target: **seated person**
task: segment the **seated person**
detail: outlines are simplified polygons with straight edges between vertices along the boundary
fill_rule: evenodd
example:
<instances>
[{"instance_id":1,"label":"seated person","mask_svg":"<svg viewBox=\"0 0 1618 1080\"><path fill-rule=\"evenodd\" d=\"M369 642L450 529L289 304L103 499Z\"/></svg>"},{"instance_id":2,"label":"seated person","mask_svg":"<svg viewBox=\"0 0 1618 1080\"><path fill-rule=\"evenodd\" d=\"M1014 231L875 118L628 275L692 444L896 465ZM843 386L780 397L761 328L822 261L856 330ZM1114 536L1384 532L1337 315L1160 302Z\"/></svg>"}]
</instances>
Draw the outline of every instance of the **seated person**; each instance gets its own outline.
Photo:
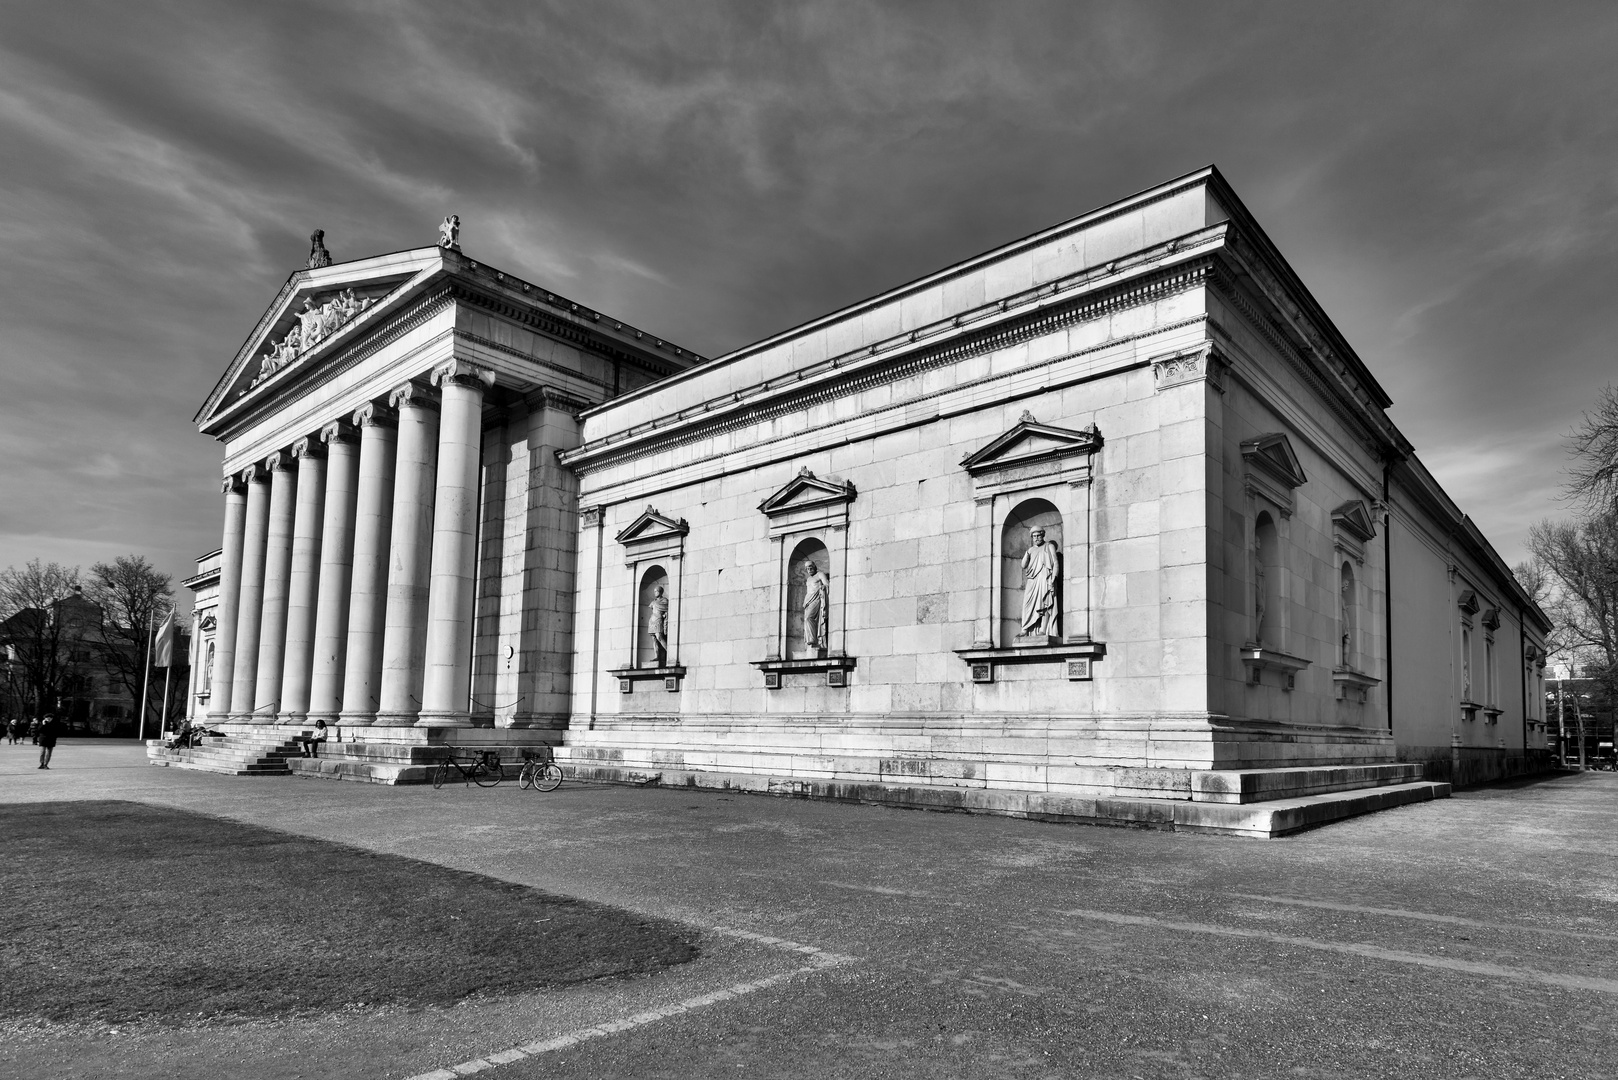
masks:
<instances>
[{"instance_id":1,"label":"seated person","mask_svg":"<svg viewBox=\"0 0 1618 1080\"><path fill-rule=\"evenodd\" d=\"M187 718L182 723L172 739L166 745L170 748L185 748L191 745L193 730L192 722Z\"/></svg>"},{"instance_id":2,"label":"seated person","mask_svg":"<svg viewBox=\"0 0 1618 1080\"><path fill-rule=\"evenodd\" d=\"M301 755L305 757L316 757L319 746L327 740L328 735L327 726L324 720L317 720L313 734L296 736L293 741L300 746Z\"/></svg>"}]
</instances>

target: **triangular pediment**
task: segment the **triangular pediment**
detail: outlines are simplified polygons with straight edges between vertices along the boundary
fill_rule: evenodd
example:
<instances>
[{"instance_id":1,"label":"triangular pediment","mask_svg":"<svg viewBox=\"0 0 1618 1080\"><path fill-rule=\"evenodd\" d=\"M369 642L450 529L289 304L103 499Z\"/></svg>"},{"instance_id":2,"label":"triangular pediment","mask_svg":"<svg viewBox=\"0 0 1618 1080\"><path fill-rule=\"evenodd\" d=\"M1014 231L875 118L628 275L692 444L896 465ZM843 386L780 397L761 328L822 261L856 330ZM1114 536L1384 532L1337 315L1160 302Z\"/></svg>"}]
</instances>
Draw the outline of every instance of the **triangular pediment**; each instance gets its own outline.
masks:
<instances>
[{"instance_id":1,"label":"triangular pediment","mask_svg":"<svg viewBox=\"0 0 1618 1080\"><path fill-rule=\"evenodd\" d=\"M759 509L767 515L772 516L810 507L851 502L857 493L852 482L837 482L819 478L806 468L802 468L794 478L760 504Z\"/></svg>"},{"instance_id":2,"label":"triangular pediment","mask_svg":"<svg viewBox=\"0 0 1618 1080\"><path fill-rule=\"evenodd\" d=\"M1026 411L1019 423L983 447L963 459L961 464L973 474L993 469L1004 468L1080 454L1091 455L1102 446L1103 440L1095 425L1082 429L1071 429L1042 424Z\"/></svg>"},{"instance_id":3,"label":"triangular pediment","mask_svg":"<svg viewBox=\"0 0 1618 1080\"><path fill-rule=\"evenodd\" d=\"M213 417L250 393L293 379L364 335L430 278L444 269L438 248L427 248L298 271L292 274L242 346L196 417L204 427Z\"/></svg>"},{"instance_id":4,"label":"triangular pediment","mask_svg":"<svg viewBox=\"0 0 1618 1080\"><path fill-rule=\"evenodd\" d=\"M1241 443L1241 451L1249 466L1260 470L1290 489L1298 487L1306 482L1306 477L1287 437L1281 433L1270 433Z\"/></svg>"},{"instance_id":5,"label":"triangular pediment","mask_svg":"<svg viewBox=\"0 0 1618 1080\"><path fill-rule=\"evenodd\" d=\"M617 542L625 544L655 540L673 536L685 536L689 531L689 526L685 520L670 518L649 505L638 517L616 535Z\"/></svg>"},{"instance_id":6,"label":"triangular pediment","mask_svg":"<svg viewBox=\"0 0 1618 1080\"><path fill-rule=\"evenodd\" d=\"M1375 535L1375 522L1370 510L1362 500L1352 500L1337 507L1332 513L1333 523L1360 541L1369 542Z\"/></svg>"}]
</instances>

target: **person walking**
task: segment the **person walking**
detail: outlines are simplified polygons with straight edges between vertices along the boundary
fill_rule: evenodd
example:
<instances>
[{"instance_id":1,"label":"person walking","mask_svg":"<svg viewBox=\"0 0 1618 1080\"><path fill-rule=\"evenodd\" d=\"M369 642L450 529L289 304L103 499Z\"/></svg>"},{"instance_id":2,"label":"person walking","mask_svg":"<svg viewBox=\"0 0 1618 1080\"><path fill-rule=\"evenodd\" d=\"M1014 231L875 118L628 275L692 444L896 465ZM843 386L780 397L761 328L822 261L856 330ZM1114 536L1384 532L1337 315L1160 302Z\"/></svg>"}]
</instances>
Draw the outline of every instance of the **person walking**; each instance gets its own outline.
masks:
<instances>
[{"instance_id":1,"label":"person walking","mask_svg":"<svg viewBox=\"0 0 1618 1080\"><path fill-rule=\"evenodd\" d=\"M38 743L41 748L39 769L48 769L50 760L57 740L58 728L57 721L53 714L46 714L38 734Z\"/></svg>"},{"instance_id":2,"label":"person walking","mask_svg":"<svg viewBox=\"0 0 1618 1080\"><path fill-rule=\"evenodd\" d=\"M40 717L36 716L31 721L28 729L28 733L32 744L38 745L38 736L41 723Z\"/></svg>"},{"instance_id":3,"label":"person walking","mask_svg":"<svg viewBox=\"0 0 1618 1080\"><path fill-rule=\"evenodd\" d=\"M18 744L20 737L20 726L19 719L14 716L9 719L6 729L6 733L12 745Z\"/></svg>"}]
</instances>

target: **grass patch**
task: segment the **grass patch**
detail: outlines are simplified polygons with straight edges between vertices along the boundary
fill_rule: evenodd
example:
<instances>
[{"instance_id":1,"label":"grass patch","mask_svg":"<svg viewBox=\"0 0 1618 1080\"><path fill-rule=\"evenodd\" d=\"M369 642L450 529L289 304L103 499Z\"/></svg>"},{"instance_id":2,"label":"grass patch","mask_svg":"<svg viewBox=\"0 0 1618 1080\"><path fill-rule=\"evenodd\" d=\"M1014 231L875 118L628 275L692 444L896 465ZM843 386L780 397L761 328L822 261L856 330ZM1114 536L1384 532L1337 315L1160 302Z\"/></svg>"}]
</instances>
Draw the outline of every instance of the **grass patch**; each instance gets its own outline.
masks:
<instances>
[{"instance_id":1,"label":"grass patch","mask_svg":"<svg viewBox=\"0 0 1618 1080\"><path fill-rule=\"evenodd\" d=\"M380 854L178 810L109 801L0 806L0 1020L38 1018L61 1022L242 1018L304 1014L355 1005L431 1005L606 977L648 973L695 958L698 950L673 926L614 909L407 858Z\"/></svg>"}]
</instances>

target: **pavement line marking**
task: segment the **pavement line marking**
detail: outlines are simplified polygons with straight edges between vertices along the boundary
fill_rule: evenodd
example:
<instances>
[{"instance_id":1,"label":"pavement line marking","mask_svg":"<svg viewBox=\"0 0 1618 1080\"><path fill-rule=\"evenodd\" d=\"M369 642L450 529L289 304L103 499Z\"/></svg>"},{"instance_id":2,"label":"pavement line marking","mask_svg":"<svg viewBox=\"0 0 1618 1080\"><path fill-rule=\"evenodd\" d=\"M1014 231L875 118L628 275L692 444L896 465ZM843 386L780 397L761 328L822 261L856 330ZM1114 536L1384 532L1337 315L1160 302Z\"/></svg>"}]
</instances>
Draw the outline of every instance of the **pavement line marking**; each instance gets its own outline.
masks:
<instances>
[{"instance_id":1,"label":"pavement line marking","mask_svg":"<svg viewBox=\"0 0 1618 1080\"><path fill-rule=\"evenodd\" d=\"M513 1047L479 1058L412 1076L407 1080L451 1080L495 1068L500 1065L539 1056L593 1039L642 1026L663 1019L739 997L783 983L797 976L811 974L858 959L789 940L738 929L715 926L709 932L804 955L811 961L808 965L749 982L739 983L664 1006L605 1023L572 1031L547 1039Z\"/></svg>"},{"instance_id":2,"label":"pavement line marking","mask_svg":"<svg viewBox=\"0 0 1618 1080\"><path fill-rule=\"evenodd\" d=\"M1309 899L1257 894L1233 893L1229 895L1248 899L1290 905L1321 908L1356 913L1383 915L1479 928L1534 932L1585 940L1618 941L1618 935L1584 932L1519 924L1475 920L1462 917L1414 911L1403 909L1356 905Z\"/></svg>"},{"instance_id":3,"label":"pavement line marking","mask_svg":"<svg viewBox=\"0 0 1618 1080\"><path fill-rule=\"evenodd\" d=\"M1058 914L1123 925L1151 927L1222 936L1259 940L1373 959L1476 974L1522 982L1537 983L1563 989L1588 990L1618 995L1618 981L1572 974L1560 974L1390 949L1362 943L1341 943L1289 936L1271 932L1082 909L1059 910Z\"/></svg>"},{"instance_id":4,"label":"pavement line marking","mask_svg":"<svg viewBox=\"0 0 1618 1080\"><path fill-rule=\"evenodd\" d=\"M939 899L930 893L903 890L871 885L822 880L821 884L836 888L872 893L887 896L932 899Z\"/></svg>"}]
</instances>

